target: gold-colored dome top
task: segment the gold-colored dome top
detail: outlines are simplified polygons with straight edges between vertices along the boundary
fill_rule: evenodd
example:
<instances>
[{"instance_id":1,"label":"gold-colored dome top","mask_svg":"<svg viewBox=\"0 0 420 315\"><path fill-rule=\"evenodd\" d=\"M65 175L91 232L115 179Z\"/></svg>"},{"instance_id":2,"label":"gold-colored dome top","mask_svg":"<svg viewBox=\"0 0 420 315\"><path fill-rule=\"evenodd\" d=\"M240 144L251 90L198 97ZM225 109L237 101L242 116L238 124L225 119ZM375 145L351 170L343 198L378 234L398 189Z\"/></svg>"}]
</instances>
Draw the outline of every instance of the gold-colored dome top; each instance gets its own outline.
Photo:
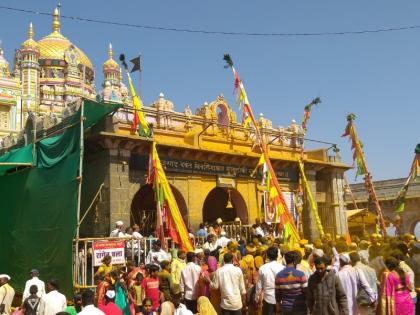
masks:
<instances>
[{"instance_id":1,"label":"gold-colored dome top","mask_svg":"<svg viewBox=\"0 0 420 315\"><path fill-rule=\"evenodd\" d=\"M93 70L94 68L92 63L82 50L77 47L73 44L64 36L60 32L60 27L59 12L57 8L55 8L53 16L53 22L52 24L53 32L45 37L38 41L38 43L40 50L40 60L45 59L64 60L65 51L73 45L78 53L80 57L80 63L85 66Z\"/></svg>"},{"instance_id":2,"label":"gold-colored dome top","mask_svg":"<svg viewBox=\"0 0 420 315\"><path fill-rule=\"evenodd\" d=\"M9 77L10 75L9 68L9 64L5 58L4 55L3 49L0 46L0 78Z\"/></svg>"},{"instance_id":3,"label":"gold-colored dome top","mask_svg":"<svg viewBox=\"0 0 420 315\"><path fill-rule=\"evenodd\" d=\"M38 49L39 47L38 43L33 39L34 34L33 27L32 23L30 23L28 31L28 39L24 42L21 45L23 49Z\"/></svg>"},{"instance_id":4,"label":"gold-colored dome top","mask_svg":"<svg viewBox=\"0 0 420 315\"><path fill-rule=\"evenodd\" d=\"M103 65L103 69L106 70L114 69L119 71L119 66L117 62L113 59L113 52L112 45L110 42L108 52L108 57L109 57L107 61L105 61Z\"/></svg>"}]
</instances>

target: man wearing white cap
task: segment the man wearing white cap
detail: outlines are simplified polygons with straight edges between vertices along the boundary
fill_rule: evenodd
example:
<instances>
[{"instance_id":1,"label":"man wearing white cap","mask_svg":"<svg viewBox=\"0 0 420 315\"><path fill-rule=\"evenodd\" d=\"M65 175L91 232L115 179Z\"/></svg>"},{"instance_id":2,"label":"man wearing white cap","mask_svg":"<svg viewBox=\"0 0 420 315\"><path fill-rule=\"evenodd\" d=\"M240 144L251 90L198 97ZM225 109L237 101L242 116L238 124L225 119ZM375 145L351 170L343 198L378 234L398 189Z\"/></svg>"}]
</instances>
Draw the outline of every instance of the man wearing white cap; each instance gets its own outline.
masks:
<instances>
[{"instance_id":1,"label":"man wearing white cap","mask_svg":"<svg viewBox=\"0 0 420 315\"><path fill-rule=\"evenodd\" d=\"M107 290L105 296L105 303L100 306L99 307L100 310L106 314L104 315L122 315L121 309L114 303L116 294L114 290Z\"/></svg>"},{"instance_id":2,"label":"man wearing white cap","mask_svg":"<svg viewBox=\"0 0 420 315\"><path fill-rule=\"evenodd\" d=\"M124 229L124 225L123 221L116 221L115 224L115 229L110 233L110 237L125 237Z\"/></svg>"},{"instance_id":3,"label":"man wearing white cap","mask_svg":"<svg viewBox=\"0 0 420 315\"><path fill-rule=\"evenodd\" d=\"M10 286L8 282L10 281L10 276L9 276L5 274L1 274L0 277L0 315L10 315L11 313L11 307L15 293L14 289Z\"/></svg>"},{"instance_id":4,"label":"man wearing white cap","mask_svg":"<svg viewBox=\"0 0 420 315\"><path fill-rule=\"evenodd\" d=\"M27 281L26 282L25 287L22 298L23 302L26 298L28 298L30 294L29 290L32 285L36 285L38 289L37 295L40 299L45 293L45 283L37 277L39 277L39 271L36 269L32 269L30 273L31 279Z\"/></svg>"},{"instance_id":5,"label":"man wearing white cap","mask_svg":"<svg viewBox=\"0 0 420 315\"><path fill-rule=\"evenodd\" d=\"M362 289L365 291L372 304L376 301L377 297L369 285L364 274L355 268L350 265L350 257L348 253L339 254L340 269L337 274L338 278L339 278L342 285L347 298L348 310L348 315L359 315L359 310L357 300L358 291Z\"/></svg>"}]
</instances>

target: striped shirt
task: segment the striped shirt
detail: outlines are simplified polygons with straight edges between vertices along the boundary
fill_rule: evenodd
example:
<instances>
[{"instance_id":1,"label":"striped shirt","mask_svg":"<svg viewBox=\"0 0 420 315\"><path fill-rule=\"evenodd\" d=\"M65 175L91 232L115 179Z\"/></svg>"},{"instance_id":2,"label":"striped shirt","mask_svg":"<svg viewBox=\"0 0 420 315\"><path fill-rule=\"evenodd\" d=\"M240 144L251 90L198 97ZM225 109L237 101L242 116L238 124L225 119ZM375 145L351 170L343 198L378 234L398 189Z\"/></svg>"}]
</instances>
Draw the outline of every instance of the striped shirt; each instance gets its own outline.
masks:
<instances>
[{"instance_id":1,"label":"striped shirt","mask_svg":"<svg viewBox=\"0 0 420 315\"><path fill-rule=\"evenodd\" d=\"M304 273L292 267L286 267L281 271L277 274L275 283L276 285L276 299L277 303L281 303L282 311L291 311L296 312L299 314L307 310L304 291L308 284L307 279Z\"/></svg>"}]
</instances>

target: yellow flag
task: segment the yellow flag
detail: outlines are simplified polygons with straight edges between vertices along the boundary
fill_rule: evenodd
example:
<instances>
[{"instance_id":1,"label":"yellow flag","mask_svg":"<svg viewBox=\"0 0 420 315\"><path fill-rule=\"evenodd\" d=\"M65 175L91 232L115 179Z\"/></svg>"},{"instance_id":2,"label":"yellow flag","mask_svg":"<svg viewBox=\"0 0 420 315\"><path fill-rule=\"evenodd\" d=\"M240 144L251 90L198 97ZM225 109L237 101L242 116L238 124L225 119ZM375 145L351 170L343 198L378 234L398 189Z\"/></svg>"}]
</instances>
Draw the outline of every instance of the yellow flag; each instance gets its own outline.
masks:
<instances>
[{"instance_id":1,"label":"yellow flag","mask_svg":"<svg viewBox=\"0 0 420 315\"><path fill-rule=\"evenodd\" d=\"M315 201L305 175L303 162L299 159L299 167L303 184L304 188L306 192L308 201L309 201L310 207L313 213L318 228L321 236L323 236L324 232L322 224L319 215L316 202Z\"/></svg>"},{"instance_id":2,"label":"yellow flag","mask_svg":"<svg viewBox=\"0 0 420 315\"><path fill-rule=\"evenodd\" d=\"M129 85L131 94L132 94L132 98L134 110L134 117L132 125L132 129L137 130L137 127L140 122L140 124L144 133L148 136L150 132L149 127L142 110L143 106L143 104L141 100L136 93L130 74L127 71Z\"/></svg>"}]
</instances>

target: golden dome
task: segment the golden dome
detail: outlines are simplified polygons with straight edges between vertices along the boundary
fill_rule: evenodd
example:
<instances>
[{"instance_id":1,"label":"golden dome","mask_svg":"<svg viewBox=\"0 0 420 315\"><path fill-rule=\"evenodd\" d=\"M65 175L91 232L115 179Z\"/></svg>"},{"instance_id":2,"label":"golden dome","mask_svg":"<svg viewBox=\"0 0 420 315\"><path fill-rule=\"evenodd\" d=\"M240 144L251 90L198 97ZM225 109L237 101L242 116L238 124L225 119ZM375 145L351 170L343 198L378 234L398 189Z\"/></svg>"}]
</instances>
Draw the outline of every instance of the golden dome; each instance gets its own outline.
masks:
<instances>
[{"instance_id":1,"label":"golden dome","mask_svg":"<svg viewBox=\"0 0 420 315\"><path fill-rule=\"evenodd\" d=\"M119 71L119 66L117 62L113 59L113 54L112 45L111 43L109 44L108 55L109 59L103 64L103 69L104 71L109 70L114 70Z\"/></svg>"},{"instance_id":2,"label":"golden dome","mask_svg":"<svg viewBox=\"0 0 420 315\"><path fill-rule=\"evenodd\" d=\"M38 49L39 47L38 43L33 39L34 32L33 31L33 27L32 23L30 23L28 31L28 38L24 43L23 41L22 45L21 45L23 49Z\"/></svg>"},{"instance_id":3,"label":"golden dome","mask_svg":"<svg viewBox=\"0 0 420 315\"><path fill-rule=\"evenodd\" d=\"M78 53L80 57L80 63L85 66L93 70L93 64L85 54L85 53L73 44L65 37L60 33L60 28L59 13L57 7L54 11L54 16L52 25L53 27L53 32L45 37L38 41L38 43L40 50L40 60L45 59L64 60L65 51L73 45Z\"/></svg>"}]
</instances>

